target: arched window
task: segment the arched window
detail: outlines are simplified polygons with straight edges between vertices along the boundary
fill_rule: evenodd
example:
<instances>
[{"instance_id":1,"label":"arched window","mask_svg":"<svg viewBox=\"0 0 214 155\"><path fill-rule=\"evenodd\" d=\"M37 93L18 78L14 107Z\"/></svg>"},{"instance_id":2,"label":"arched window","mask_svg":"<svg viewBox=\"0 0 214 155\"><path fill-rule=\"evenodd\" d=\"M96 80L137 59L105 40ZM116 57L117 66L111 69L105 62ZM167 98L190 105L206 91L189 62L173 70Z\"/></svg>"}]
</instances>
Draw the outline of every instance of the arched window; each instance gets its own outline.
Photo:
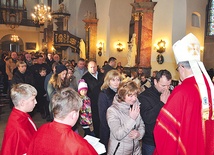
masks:
<instances>
[{"instance_id":1,"label":"arched window","mask_svg":"<svg viewBox=\"0 0 214 155\"><path fill-rule=\"evenodd\" d=\"M201 24L201 17L199 13L195 12L193 13L192 14L192 25L193 27L197 27L200 28Z\"/></svg>"},{"instance_id":2,"label":"arched window","mask_svg":"<svg viewBox=\"0 0 214 155\"><path fill-rule=\"evenodd\" d=\"M208 9L207 25L207 35L210 36L214 36L214 0L209 0Z\"/></svg>"}]
</instances>

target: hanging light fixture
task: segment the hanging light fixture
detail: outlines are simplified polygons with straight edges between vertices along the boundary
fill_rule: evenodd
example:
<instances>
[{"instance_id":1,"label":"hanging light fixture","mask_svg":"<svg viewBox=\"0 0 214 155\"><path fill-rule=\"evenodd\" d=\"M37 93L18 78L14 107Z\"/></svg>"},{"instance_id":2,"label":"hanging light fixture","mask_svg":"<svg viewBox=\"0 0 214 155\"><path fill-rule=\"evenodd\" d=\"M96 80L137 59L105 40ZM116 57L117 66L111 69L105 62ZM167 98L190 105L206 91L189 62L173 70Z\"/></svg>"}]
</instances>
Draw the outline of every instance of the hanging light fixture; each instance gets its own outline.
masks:
<instances>
[{"instance_id":1,"label":"hanging light fixture","mask_svg":"<svg viewBox=\"0 0 214 155\"><path fill-rule=\"evenodd\" d=\"M14 35L11 36L11 40L12 42L16 42L19 41L19 37L18 36L14 34Z\"/></svg>"},{"instance_id":2,"label":"hanging light fixture","mask_svg":"<svg viewBox=\"0 0 214 155\"><path fill-rule=\"evenodd\" d=\"M52 17L51 16L50 7L45 5L44 6L43 0L41 0L41 4L36 5L34 8L34 13L31 14L32 18L36 24L37 22L41 25L45 25L44 24L46 20L51 20Z\"/></svg>"}]
</instances>

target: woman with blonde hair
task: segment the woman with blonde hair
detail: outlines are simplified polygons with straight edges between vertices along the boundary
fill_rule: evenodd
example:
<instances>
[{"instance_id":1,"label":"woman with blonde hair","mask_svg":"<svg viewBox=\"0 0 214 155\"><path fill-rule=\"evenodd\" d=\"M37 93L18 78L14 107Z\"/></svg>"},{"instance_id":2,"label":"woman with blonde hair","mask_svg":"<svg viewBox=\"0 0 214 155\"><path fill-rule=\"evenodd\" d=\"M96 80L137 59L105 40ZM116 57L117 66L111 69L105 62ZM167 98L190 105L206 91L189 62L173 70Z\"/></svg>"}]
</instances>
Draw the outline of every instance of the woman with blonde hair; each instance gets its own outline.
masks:
<instances>
[{"instance_id":1,"label":"woman with blonde hair","mask_svg":"<svg viewBox=\"0 0 214 155\"><path fill-rule=\"evenodd\" d=\"M108 108L107 113L107 120L110 130L110 137L108 145L108 155L141 155L141 150L140 146L139 141L143 136L145 132L145 126L143 121L140 115L140 103L137 98L137 96L139 92L139 88L135 82L133 80L121 83L118 89L118 91L114 98L112 105Z\"/></svg>"},{"instance_id":2,"label":"woman with blonde hair","mask_svg":"<svg viewBox=\"0 0 214 155\"><path fill-rule=\"evenodd\" d=\"M104 144L107 150L109 137L110 135L110 131L107 122L106 118L106 114L107 110L112 104L113 99L117 91L117 89L122 79L121 74L116 70L111 70L105 76L103 85L101 87L101 91L99 95L98 102L98 108L100 120L100 142Z\"/></svg>"}]
</instances>

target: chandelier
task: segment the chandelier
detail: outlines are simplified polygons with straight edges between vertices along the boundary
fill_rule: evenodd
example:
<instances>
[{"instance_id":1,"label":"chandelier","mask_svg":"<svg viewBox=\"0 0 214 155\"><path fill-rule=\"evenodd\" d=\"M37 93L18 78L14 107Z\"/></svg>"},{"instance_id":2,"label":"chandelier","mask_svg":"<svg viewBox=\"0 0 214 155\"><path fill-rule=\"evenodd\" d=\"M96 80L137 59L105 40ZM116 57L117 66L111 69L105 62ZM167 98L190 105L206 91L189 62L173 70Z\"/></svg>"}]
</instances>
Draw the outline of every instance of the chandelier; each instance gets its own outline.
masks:
<instances>
[{"instance_id":1,"label":"chandelier","mask_svg":"<svg viewBox=\"0 0 214 155\"><path fill-rule=\"evenodd\" d=\"M12 35L11 37L11 41L14 42L15 42L19 41L19 37L16 35Z\"/></svg>"},{"instance_id":2,"label":"chandelier","mask_svg":"<svg viewBox=\"0 0 214 155\"><path fill-rule=\"evenodd\" d=\"M37 22L41 25L45 25L44 24L46 20L51 20L51 16L50 7L45 5L44 6L43 0L41 2L41 4L39 4L34 7L34 13L31 14L32 18L36 24Z\"/></svg>"}]
</instances>

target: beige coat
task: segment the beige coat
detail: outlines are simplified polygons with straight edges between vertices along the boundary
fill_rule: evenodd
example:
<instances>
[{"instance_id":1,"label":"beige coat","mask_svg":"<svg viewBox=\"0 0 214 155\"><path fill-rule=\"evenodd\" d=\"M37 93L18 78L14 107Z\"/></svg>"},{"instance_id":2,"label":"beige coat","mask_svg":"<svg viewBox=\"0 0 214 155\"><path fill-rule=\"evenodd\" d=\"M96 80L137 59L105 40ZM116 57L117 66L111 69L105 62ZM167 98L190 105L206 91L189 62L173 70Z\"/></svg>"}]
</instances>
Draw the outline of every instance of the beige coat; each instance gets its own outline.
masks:
<instances>
[{"instance_id":1,"label":"beige coat","mask_svg":"<svg viewBox=\"0 0 214 155\"><path fill-rule=\"evenodd\" d=\"M6 73L8 76L8 80L12 80L13 75L13 71L16 67L16 62L15 62L11 59L10 59L6 61Z\"/></svg>"},{"instance_id":2,"label":"beige coat","mask_svg":"<svg viewBox=\"0 0 214 155\"><path fill-rule=\"evenodd\" d=\"M112 106L108 108L107 113L107 120L110 130L110 137L108 146L108 150L107 154L109 155L113 155L114 152L118 144L119 141L121 143L120 144L117 150L116 155L132 155L132 151L134 155L141 155L141 148L139 142L139 141L143 136L145 132L145 126L143 120L142 121L140 114L136 120L133 120L129 115L130 105L124 102L120 102L120 104L117 100L117 95L115 95ZM140 136L139 138L134 140L129 137L128 135L134 128L138 130L140 132ZM137 100L135 104L140 104L138 100ZM133 147L134 147L134 151L133 152Z\"/></svg>"}]
</instances>

